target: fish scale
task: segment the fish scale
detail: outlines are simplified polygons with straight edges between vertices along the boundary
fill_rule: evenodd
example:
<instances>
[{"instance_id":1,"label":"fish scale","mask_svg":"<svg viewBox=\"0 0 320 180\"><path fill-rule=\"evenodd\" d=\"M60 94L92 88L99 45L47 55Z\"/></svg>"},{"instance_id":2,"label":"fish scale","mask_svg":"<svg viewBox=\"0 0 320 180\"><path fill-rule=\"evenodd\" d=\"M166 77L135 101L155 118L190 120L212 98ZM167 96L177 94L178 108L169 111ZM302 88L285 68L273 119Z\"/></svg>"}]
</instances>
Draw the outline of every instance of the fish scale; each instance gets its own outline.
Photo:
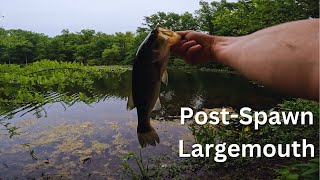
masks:
<instances>
[{"instance_id":1,"label":"fish scale","mask_svg":"<svg viewBox=\"0 0 320 180\"><path fill-rule=\"evenodd\" d=\"M156 143L160 143L160 139L157 133L150 123L150 118L152 110L159 110L161 106L159 98L160 93L161 81L167 84L168 82L168 77L166 69L170 55L170 47L182 38L176 33L165 28L157 27L149 33L145 40L141 44L136 54L134 61L132 73L132 90L128 100L127 107L128 111L136 107L138 116L138 122L137 133L139 142L142 147L146 147L148 145L156 146Z\"/></svg>"}]
</instances>

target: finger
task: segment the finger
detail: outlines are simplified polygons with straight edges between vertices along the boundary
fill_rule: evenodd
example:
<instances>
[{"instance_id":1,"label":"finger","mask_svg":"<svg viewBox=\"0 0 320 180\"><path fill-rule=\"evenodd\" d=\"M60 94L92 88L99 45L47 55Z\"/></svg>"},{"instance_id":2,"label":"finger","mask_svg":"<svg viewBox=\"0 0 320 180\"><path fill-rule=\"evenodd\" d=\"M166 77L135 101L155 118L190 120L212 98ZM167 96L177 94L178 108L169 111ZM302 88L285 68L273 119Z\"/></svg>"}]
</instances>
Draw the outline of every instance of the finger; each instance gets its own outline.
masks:
<instances>
[{"instance_id":1,"label":"finger","mask_svg":"<svg viewBox=\"0 0 320 180\"><path fill-rule=\"evenodd\" d=\"M182 39L184 39L184 38L188 33L193 32L191 30L188 30L184 31L176 31L177 34L181 36Z\"/></svg>"},{"instance_id":2,"label":"finger","mask_svg":"<svg viewBox=\"0 0 320 180\"><path fill-rule=\"evenodd\" d=\"M199 33L194 31L192 32L190 32L185 35L184 38L188 40L194 39L198 39L197 38L199 35Z\"/></svg>"},{"instance_id":3,"label":"finger","mask_svg":"<svg viewBox=\"0 0 320 180\"><path fill-rule=\"evenodd\" d=\"M184 53L190 48L193 46L194 46L198 43L196 41L192 40L190 41L188 41L181 45L178 50L179 52Z\"/></svg>"},{"instance_id":4,"label":"finger","mask_svg":"<svg viewBox=\"0 0 320 180\"><path fill-rule=\"evenodd\" d=\"M189 48L187 52L187 55L188 57L192 57L198 52L202 49L202 46L198 44L196 45L195 45Z\"/></svg>"},{"instance_id":5,"label":"finger","mask_svg":"<svg viewBox=\"0 0 320 180\"><path fill-rule=\"evenodd\" d=\"M212 36L199 32L193 31L194 32L189 32L191 33L186 34L184 38L188 40L196 40L199 44L204 45L208 45L209 42L210 44Z\"/></svg>"},{"instance_id":6,"label":"finger","mask_svg":"<svg viewBox=\"0 0 320 180\"><path fill-rule=\"evenodd\" d=\"M188 41L186 40L181 40L179 41L170 47L171 51L175 53L177 53L179 48L185 43Z\"/></svg>"},{"instance_id":7,"label":"finger","mask_svg":"<svg viewBox=\"0 0 320 180\"><path fill-rule=\"evenodd\" d=\"M203 47L200 45L198 44L189 48L186 55L186 59L187 63L192 64L199 64L198 59L196 58L199 53L202 49Z\"/></svg>"}]
</instances>

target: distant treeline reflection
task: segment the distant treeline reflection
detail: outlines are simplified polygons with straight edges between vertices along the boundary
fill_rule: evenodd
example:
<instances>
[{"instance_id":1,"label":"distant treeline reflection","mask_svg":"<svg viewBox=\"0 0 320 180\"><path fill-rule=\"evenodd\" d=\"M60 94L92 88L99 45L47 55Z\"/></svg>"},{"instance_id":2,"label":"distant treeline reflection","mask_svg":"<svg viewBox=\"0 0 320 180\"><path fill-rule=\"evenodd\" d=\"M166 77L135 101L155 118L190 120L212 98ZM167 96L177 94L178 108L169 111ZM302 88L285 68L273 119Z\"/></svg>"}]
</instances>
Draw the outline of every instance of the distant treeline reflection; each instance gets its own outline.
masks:
<instances>
[{"instance_id":1,"label":"distant treeline reflection","mask_svg":"<svg viewBox=\"0 0 320 180\"><path fill-rule=\"evenodd\" d=\"M249 106L253 108L260 109L269 108L283 100L283 96L249 82L241 76L233 74L227 73L197 72L185 72L182 70L171 70L169 73L169 81L168 86L163 86L161 92L162 107L160 111L154 114L166 117L179 115L181 107L187 106L196 109L218 107L227 107L240 108L244 106ZM32 113L37 117L47 116L45 105L49 103L59 103L66 108L78 102L83 102L89 105L95 103L106 100L110 97L115 97L120 101L126 101L131 88L131 71L127 71L120 73L105 73L101 75L79 72L82 78L76 78L74 72L66 77L66 80L62 83L47 85L33 84L35 85L2 83L0 91L1 111L1 115L3 119L9 119L18 113L20 117L28 113Z\"/></svg>"}]
</instances>

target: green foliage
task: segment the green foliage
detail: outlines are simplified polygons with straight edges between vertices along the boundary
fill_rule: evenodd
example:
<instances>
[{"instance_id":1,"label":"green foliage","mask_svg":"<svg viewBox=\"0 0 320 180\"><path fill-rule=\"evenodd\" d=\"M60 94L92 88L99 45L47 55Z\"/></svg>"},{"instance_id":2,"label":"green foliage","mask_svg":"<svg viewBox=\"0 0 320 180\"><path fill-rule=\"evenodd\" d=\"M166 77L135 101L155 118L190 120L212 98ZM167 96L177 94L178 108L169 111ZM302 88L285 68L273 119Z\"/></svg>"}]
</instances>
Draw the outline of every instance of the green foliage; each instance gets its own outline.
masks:
<instances>
[{"instance_id":1,"label":"green foliage","mask_svg":"<svg viewBox=\"0 0 320 180\"><path fill-rule=\"evenodd\" d=\"M111 64L115 62L119 59L120 55L120 47L116 45L111 45L113 46L109 49L105 49L102 53L102 57L106 62Z\"/></svg>"},{"instance_id":2,"label":"green foliage","mask_svg":"<svg viewBox=\"0 0 320 180\"><path fill-rule=\"evenodd\" d=\"M168 28L174 31L181 30L185 30L190 29L195 30L199 30L199 28L198 24L194 15L188 12L186 12L182 14L173 13L169 12L170 13L161 12L157 12L157 13L150 16L146 16L144 17L145 23L142 24L147 27L145 30L147 29L151 30L155 28L158 25Z\"/></svg>"},{"instance_id":3,"label":"green foliage","mask_svg":"<svg viewBox=\"0 0 320 180\"><path fill-rule=\"evenodd\" d=\"M228 2L224 0L220 2L213 2L210 4L204 1L200 2L201 7L197 12L201 28L211 34L233 36L245 35L270 26L282 23L311 17L315 18L319 17L319 2L313 1L297 0L299 1L289 0L243 0L236 2Z\"/></svg>"},{"instance_id":4,"label":"green foliage","mask_svg":"<svg viewBox=\"0 0 320 180\"><path fill-rule=\"evenodd\" d=\"M0 70L2 73L0 75L0 113L3 119L10 119L14 115L27 109L29 110L23 113L34 111L37 116L41 116L41 112L47 114L43 106L48 103L62 102L67 105L71 105L79 100L89 104L96 101L101 97L92 97L93 84L96 79L99 79L110 74L119 74L125 71L126 69L115 67L111 68L107 67L102 68L85 66L79 63L74 62L70 63L66 62L61 62L46 60L41 60L25 66L4 64L0 66ZM73 91L66 93L64 89L73 89ZM15 130L14 128L11 134L14 134Z\"/></svg>"},{"instance_id":5,"label":"green foliage","mask_svg":"<svg viewBox=\"0 0 320 180\"><path fill-rule=\"evenodd\" d=\"M314 123L312 126L304 125L291 125L281 126L266 124L258 130L253 130L253 125L246 126L239 123L239 119L229 119L231 125L217 125L213 127L210 125L203 125L191 124L189 127L193 134L197 143L204 144L214 144L217 142L225 142L239 144L259 144L262 146L266 144L290 144L294 141L300 141L303 139L307 139L308 143L314 144L315 152L319 152L319 128L319 103L312 101L299 99L295 99L290 101L285 101L276 108L265 111L268 115L270 111L290 111L294 113L296 112L309 111L313 113L314 117ZM299 162L294 165L286 167L278 171L277 172L281 175L281 179L293 178L293 179L314 177L318 173L315 169L319 169L319 165L314 163L309 164L302 168L303 165L297 165L301 162ZM259 160L244 158L239 158L223 163L223 166L237 166ZM205 164L209 169L219 164ZM209 157L206 161L211 162ZM300 166L300 170L296 168Z\"/></svg>"},{"instance_id":6,"label":"green foliage","mask_svg":"<svg viewBox=\"0 0 320 180\"><path fill-rule=\"evenodd\" d=\"M40 34L32 33L28 31L18 30L10 30L6 31L2 29L0 29L1 33L0 34L0 63L26 63L30 61L34 60L35 54L36 51L40 53L41 52L41 48L34 42L38 40L41 41L44 36Z\"/></svg>"},{"instance_id":7,"label":"green foliage","mask_svg":"<svg viewBox=\"0 0 320 180\"><path fill-rule=\"evenodd\" d=\"M202 144L215 144L222 141L234 144L253 144L257 143L263 145L268 143L275 144L285 144L302 139L308 139L308 143L313 143L315 147L319 147L319 134L318 130L319 120L319 103L311 101L299 99L295 99L290 101L286 101L270 111L278 110L279 111L311 111L314 115L314 126L285 126L287 127L266 125L257 131L250 126L241 125L238 121L228 118L230 125L217 125L213 127L210 125L202 125L190 124L189 128L193 134L196 142ZM230 158L226 163L215 163L213 159L214 155L208 158L190 158L185 160L177 161L159 156L152 161L147 160L147 165L142 166L143 156L137 157L136 153L131 153L123 159L122 169L122 173L126 178L135 179L149 178L154 179L161 177L167 179L188 179L192 173L197 174L198 170L207 175L216 175L215 173L211 174L213 169L217 170L221 168L237 169L241 166L249 166L256 167L253 165L263 161L267 161L267 159L260 158L256 159L252 158ZM299 159L289 159L289 166L287 161L284 163L277 157L272 158L271 163L275 171L278 175L277 179L319 179L319 154L316 154L316 158L307 161ZM131 159L135 159L134 161L138 167L128 161ZM231 177L229 175L221 176L222 179ZM319 149L315 149L315 152L319 152ZM143 166L142 170L137 169ZM278 169L280 164L282 168ZM211 153L215 153L213 150Z\"/></svg>"},{"instance_id":8,"label":"green foliage","mask_svg":"<svg viewBox=\"0 0 320 180\"><path fill-rule=\"evenodd\" d=\"M315 1L305 0L243 0L236 2L229 2L223 0L220 2L213 1L210 3L203 1L199 2L200 8L193 13L187 12L180 14L169 12L158 12L149 16L145 16L141 27L137 28L136 33L127 32L123 33L107 34L86 29L73 33L66 29L62 30L61 34L52 38L42 34L21 30L7 30L0 28L0 64L25 64L44 59L51 59L64 62L79 62L90 65L131 64L137 50L139 46L150 30L154 28L157 24L175 31L180 30L196 30L217 35L235 36L244 35L277 24L300 19L305 19L311 17L315 18L319 17L319 2ZM204 67L214 69L222 69L226 67L213 63Z\"/></svg>"},{"instance_id":9,"label":"green foliage","mask_svg":"<svg viewBox=\"0 0 320 180\"><path fill-rule=\"evenodd\" d=\"M199 24L201 30L207 32L211 35L215 34L215 27L212 21L214 17L219 9L220 4L225 3L227 2L223 1L221 3L217 2L215 2L213 1L210 5L208 2L204 1L200 1L199 4L201 8L194 13L196 13Z\"/></svg>"},{"instance_id":10,"label":"green foliage","mask_svg":"<svg viewBox=\"0 0 320 180\"><path fill-rule=\"evenodd\" d=\"M308 111L312 112L315 119L319 119L319 109L320 111L319 103L317 102L301 99L296 99L292 101L285 101L281 104L278 106L280 106L282 110L289 111L295 111L293 112L300 111Z\"/></svg>"},{"instance_id":11,"label":"green foliage","mask_svg":"<svg viewBox=\"0 0 320 180\"><path fill-rule=\"evenodd\" d=\"M140 149L140 155L135 154L137 153L131 152L129 153L122 158L120 177L123 179L130 179L134 180L147 179L187 179L187 176L183 177L184 170L192 168L189 163L184 162L180 164L174 163L168 163L174 160L165 154L157 156L151 157L147 159L142 156L143 149Z\"/></svg>"},{"instance_id":12,"label":"green foliage","mask_svg":"<svg viewBox=\"0 0 320 180\"><path fill-rule=\"evenodd\" d=\"M63 30L61 35L52 38L39 34L28 31L18 30L8 30L0 29L0 64L10 64L14 63L19 64L28 63L44 59L52 59L67 62L79 62L92 65L113 64L121 64L122 61L126 61L130 65L133 58L134 51L133 46L135 36L132 32L120 33L115 33L114 35L110 35L92 30L83 30L77 33L71 33L67 30Z\"/></svg>"},{"instance_id":13,"label":"green foliage","mask_svg":"<svg viewBox=\"0 0 320 180\"><path fill-rule=\"evenodd\" d=\"M87 61L87 65L92 66L97 65L101 65L101 62L97 59L91 59Z\"/></svg>"},{"instance_id":14,"label":"green foliage","mask_svg":"<svg viewBox=\"0 0 320 180\"><path fill-rule=\"evenodd\" d=\"M304 125L286 125L286 127L266 124L258 130L250 130L254 128L252 125L246 126L240 124L239 121L241 119L230 119L230 125L217 125L212 128L212 125L204 125L200 126L195 124L191 124L190 128L194 135L198 143L205 144L215 143L217 140L221 141L241 144L246 143L258 143L262 145L267 143L280 144L291 143L294 141L298 141L304 138L306 138L316 143L319 136L318 130L319 120L319 103L313 101L298 99L288 101L284 101L284 103L275 108L264 111L268 114L272 111L290 111L294 113L296 112L309 111L313 113L314 119L314 123L312 126Z\"/></svg>"},{"instance_id":15,"label":"green foliage","mask_svg":"<svg viewBox=\"0 0 320 180\"><path fill-rule=\"evenodd\" d=\"M184 66L185 64L184 60L179 58L176 58L172 60L172 65L175 66Z\"/></svg>"},{"instance_id":16,"label":"green foliage","mask_svg":"<svg viewBox=\"0 0 320 180\"><path fill-rule=\"evenodd\" d=\"M295 20L304 19L311 17L319 17L319 13L314 13L316 8L319 12L319 6L316 2L306 1L280 0L257 0L245 1L243 0L235 3L231 2L221 1L220 3L216 2L209 3L205 2L200 2L201 8L197 12L201 24L201 28L211 34L224 35L230 36L231 35L241 35L248 34L263 28L282 23Z\"/></svg>"},{"instance_id":17,"label":"green foliage","mask_svg":"<svg viewBox=\"0 0 320 180\"><path fill-rule=\"evenodd\" d=\"M306 163L296 163L292 165L288 166L285 167L285 168L277 170L277 172L279 175L277 179L280 180L286 180L288 179L292 180L305 179L311 179L318 180L319 178L319 157L317 157L315 158L310 160Z\"/></svg>"},{"instance_id":18,"label":"green foliage","mask_svg":"<svg viewBox=\"0 0 320 180\"><path fill-rule=\"evenodd\" d=\"M131 179L139 180L140 179L149 179L148 171L149 167L144 165L144 163L142 159L141 152L141 148L140 151L140 158L133 152L129 153L125 156L122 158L122 162L121 165L123 169L123 173ZM139 169L138 174L129 164L129 160L133 157Z\"/></svg>"}]
</instances>

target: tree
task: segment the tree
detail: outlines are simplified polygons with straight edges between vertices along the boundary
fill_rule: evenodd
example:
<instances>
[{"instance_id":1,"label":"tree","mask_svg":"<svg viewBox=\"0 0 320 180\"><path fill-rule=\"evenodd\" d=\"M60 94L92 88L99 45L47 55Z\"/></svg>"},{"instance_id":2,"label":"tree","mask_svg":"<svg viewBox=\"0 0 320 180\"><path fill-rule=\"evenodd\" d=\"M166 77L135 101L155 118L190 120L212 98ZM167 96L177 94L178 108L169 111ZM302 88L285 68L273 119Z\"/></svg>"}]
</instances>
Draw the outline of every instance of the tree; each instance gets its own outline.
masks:
<instances>
[{"instance_id":1,"label":"tree","mask_svg":"<svg viewBox=\"0 0 320 180\"><path fill-rule=\"evenodd\" d=\"M103 62L103 64L110 65L108 64L113 64L119 61L121 59L119 58L121 53L120 47L114 44L111 48L107 49L104 50L102 54Z\"/></svg>"},{"instance_id":2,"label":"tree","mask_svg":"<svg viewBox=\"0 0 320 180\"><path fill-rule=\"evenodd\" d=\"M133 33L129 32L125 32L127 33L115 33L115 41L114 43L118 45L120 51L119 58L119 63L123 61L124 62L128 62L133 59L133 55L132 51L134 51L133 48L134 37Z\"/></svg>"},{"instance_id":3,"label":"tree","mask_svg":"<svg viewBox=\"0 0 320 180\"><path fill-rule=\"evenodd\" d=\"M0 43L2 48L1 57L1 62L8 63L27 63L29 58L30 60L32 56L32 51L33 45L28 41L25 38L10 34L10 35L7 36L1 39Z\"/></svg>"},{"instance_id":4,"label":"tree","mask_svg":"<svg viewBox=\"0 0 320 180\"><path fill-rule=\"evenodd\" d=\"M214 13L213 4L211 7L208 2L204 1L200 1L199 4L201 8L194 13L196 13L199 24L201 30L210 34L211 35L213 35L214 31L214 28L212 20L213 18ZM216 2L211 2L214 3Z\"/></svg>"},{"instance_id":5,"label":"tree","mask_svg":"<svg viewBox=\"0 0 320 180\"><path fill-rule=\"evenodd\" d=\"M6 30L0 27L0 63L27 63L44 59L49 59L68 62L77 61L93 65L98 64L132 64L132 61L140 45L150 31L158 25L175 31L180 30L197 30L214 35L237 36L248 34L269 26L294 20L319 17L319 1L305 0L241 0L237 2L229 2L222 0L219 2L214 1L210 3L203 1L199 1L200 7L195 13L186 12L181 14L160 12L144 17L144 22L141 27L138 27L135 33L127 32L120 32L112 34L107 34L93 30L85 29L75 33L70 32L68 29L63 29L60 35L53 37L49 37L43 34L20 30ZM212 67L217 67L215 63Z\"/></svg>"},{"instance_id":6,"label":"tree","mask_svg":"<svg viewBox=\"0 0 320 180\"><path fill-rule=\"evenodd\" d=\"M302 0L298 1L292 0L242 0L235 3L229 3L225 1L211 3L213 14L211 17L211 25L210 29L213 33L217 35L236 36L248 34L267 27L282 23L301 19L305 19L311 17L319 17L319 14L314 13L315 9L319 9L319 3L311 3L310 1ZM201 12L208 8L209 7L203 6ZM318 6L311 7L316 4Z\"/></svg>"},{"instance_id":7,"label":"tree","mask_svg":"<svg viewBox=\"0 0 320 180\"><path fill-rule=\"evenodd\" d=\"M144 18L145 22L142 24L147 27L145 29L153 30L157 25L163 26L162 27L170 29L174 31L181 30L191 29L192 30L199 30L199 27L197 23L196 19L193 14L186 12L182 14L172 13L173 12L168 13L162 12L157 12L157 13L150 16L145 16ZM141 26L140 29L141 31Z\"/></svg>"}]
</instances>

